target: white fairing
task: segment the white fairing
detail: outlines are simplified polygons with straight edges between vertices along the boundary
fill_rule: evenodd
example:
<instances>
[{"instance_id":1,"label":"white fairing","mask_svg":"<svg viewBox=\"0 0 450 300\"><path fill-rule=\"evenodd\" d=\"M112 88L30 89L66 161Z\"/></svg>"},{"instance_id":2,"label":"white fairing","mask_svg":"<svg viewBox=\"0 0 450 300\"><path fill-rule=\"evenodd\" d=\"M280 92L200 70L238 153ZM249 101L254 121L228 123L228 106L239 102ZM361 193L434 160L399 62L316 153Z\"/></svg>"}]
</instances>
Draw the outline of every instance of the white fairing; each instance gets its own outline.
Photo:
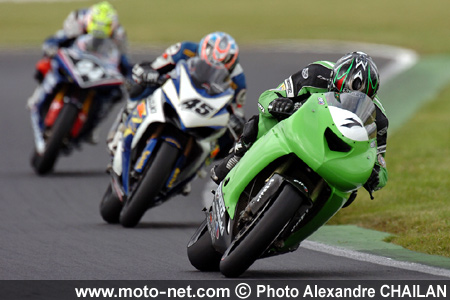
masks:
<instances>
[{"instance_id":1,"label":"white fairing","mask_svg":"<svg viewBox=\"0 0 450 300\"><path fill-rule=\"evenodd\" d=\"M142 136L145 132L149 125L154 122L165 123L165 117L163 109L163 105L164 101L161 89L159 88L150 96L146 100L146 107L147 115L145 119L143 119L142 123L137 130L135 135L133 138L131 147L134 148L137 144Z\"/></svg>"},{"instance_id":2,"label":"white fairing","mask_svg":"<svg viewBox=\"0 0 450 300\"><path fill-rule=\"evenodd\" d=\"M345 137L355 141L368 141L369 137L367 131L364 126L360 118L355 114L347 110L332 106L330 106L329 109L333 120L336 126L339 130Z\"/></svg>"},{"instance_id":3,"label":"white fairing","mask_svg":"<svg viewBox=\"0 0 450 300\"><path fill-rule=\"evenodd\" d=\"M231 95L227 95L222 97L213 98L213 99L204 97L198 93L193 86L185 68L182 66L180 77L180 91L178 95L175 86L172 80L170 80L163 85L162 89L174 106L181 120L186 128L214 126L226 127L230 117L229 113L213 116L224 107L231 100ZM186 104L193 100L200 100L193 109L186 108Z\"/></svg>"},{"instance_id":4,"label":"white fairing","mask_svg":"<svg viewBox=\"0 0 450 300\"><path fill-rule=\"evenodd\" d=\"M122 151L116 151L116 152L113 158L112 167L115 173L119 175L123 174L122 173ZM117 149L122 149L122 140L121 138L117 146Z\"/></svg>"},{"instance_id":5,"label":"white fairing","mask_svg":"<svg viewBox=\"0 0 450 300\"><path fill-rule=\"evenodd\" d=\"M215 114L228 105L231 100L233 95L229 93L220 97L206 97L197 92L193 86L185 68L181 66L180 83L180 90L178 92L172 79L167 80L162 87L158 89L150 96L146 100L146 107L147 115L137 130L132 142L132 148L134 148L150 124L155 122L162 123L167 122L164 114L163 105L166 101L165 96L169 99L171 103L174 107L184 127L190 129L204 127L217 127L218 135L213 138L218 138L226 129L231 114L227 112L215 116Z\"/></svg>"}]
</instances>

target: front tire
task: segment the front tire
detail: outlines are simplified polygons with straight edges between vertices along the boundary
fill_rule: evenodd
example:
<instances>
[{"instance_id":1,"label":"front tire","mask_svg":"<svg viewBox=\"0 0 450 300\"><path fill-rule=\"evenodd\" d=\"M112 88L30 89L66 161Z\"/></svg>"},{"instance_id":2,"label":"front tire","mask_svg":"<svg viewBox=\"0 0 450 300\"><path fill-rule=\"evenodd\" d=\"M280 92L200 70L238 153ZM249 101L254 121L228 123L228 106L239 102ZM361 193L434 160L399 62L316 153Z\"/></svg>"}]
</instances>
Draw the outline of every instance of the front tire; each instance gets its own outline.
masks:
<instances>
[{"instance_id":1,"label":"front tire","mask_svg":"<svg viewBox=\"0 0 450 300\"><path fill-rule=\"evenodd\" d=\"M65 104L61 110L52 128L52 132L50 136L46 142L45 151L40 155L34 150L31 161L32 166L37 174L44 175L48 173L52 170L57 159L64 139L68 136L78 115L78 110L74 105Z\"/></svg>"},{"instance_id":2,"label":"front tire","mask_svg":"<svg viewBox=\"0 0 450 300\"><path fill-rule=\"evenodd\" d=\"M259 216L256 224L250 230L234 247L228 254L223 256L220 265L220 272L227 277L238 277L248 269L264 252L271 244L289 221L295 214L300 207L302 202L295 188L290 185L285 185L282 191L269 208Z\"/></svg>"},{"instance_id":3,"label":"front tire","mask_svg":"<svg viewBox=\"0 0 450 300\"><path fill-rule=\"evenodd\" d=\"M205 219L191 239L189 243L187 248L187 252L189 260L194 267L200 271L206 272L210 272L219 271L219 267L220 261L222 255L213 248L211 237L209 233Z\"/></svg>"},{"instance_id":4,"label":"front tire","mask_svg":"<svg viewBox=\"0 0 450 300\"><path fill-rule=\"evenodd\" d=\"M120 213L122 209L123 205L119 198L115 192L112 188L112 184L110 183L104 195L100 204L100 213L104 221L111 224L115 224L119 223L120 219Z\"/></svg>"},{"instance_id":5,"label":"front tire","mask_svg":"<svg viewBox=\"0 0 450 300\"><path fill-rule=\"evenodd\" d=\"M164 141L155 155L153 161L138 185L137 189L125 203L120 215L120 223L125 227L135 227L139 222L146 211L151 205L158 194L167 182L178 157L178 149L165 142Z\"/></svg>"}]
</instances>

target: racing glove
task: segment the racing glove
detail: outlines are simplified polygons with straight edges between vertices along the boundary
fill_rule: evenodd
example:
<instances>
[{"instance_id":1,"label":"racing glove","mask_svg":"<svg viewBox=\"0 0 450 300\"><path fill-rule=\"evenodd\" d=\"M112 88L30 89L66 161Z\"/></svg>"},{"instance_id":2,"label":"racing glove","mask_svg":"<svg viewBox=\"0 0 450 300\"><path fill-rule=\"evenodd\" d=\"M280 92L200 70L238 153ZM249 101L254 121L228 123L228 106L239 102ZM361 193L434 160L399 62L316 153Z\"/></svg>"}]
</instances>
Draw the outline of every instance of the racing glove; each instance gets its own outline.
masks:
<instances>
[{"instance_id":1,"label":"racing glove","mask_svg":"<svg viewBox=\"0 0 450 300\"><path fill-rule=\"evenodd\" d=\"M283 97L275 99L268 105L268 110L270 114L271 114L278 119L283 119L289 117L294 111L294 104L292 100L288 98L284 98Z\"/></svg>"},{"instance_id":2,"label":"racing glove","mask_svg":"<svg viewBox=\"0 0 450 300\"><path fill-rule=\"evenodd\" d=\"M368 179L364 185L364 187L369 193L371 197L371 199L373 199L372 192L378 190L378 186L380 181L379 178L380 166L376 164L375 165L371 174Z\"/></svg>"},{"instance_id":3,"label":"racing glove","mask_svg":"<svg viewBox=\"0 0 450 300\"><path fill-rule=\"evenodd\" d=\"M147 84L151 85L154 84L158 84L159 75L158 71L155 70L151 67L149 62L145 62L143 63L137 64L133 66L132 71L132 78L136 83L141 84Z\"/></svg>"}]
</instances>

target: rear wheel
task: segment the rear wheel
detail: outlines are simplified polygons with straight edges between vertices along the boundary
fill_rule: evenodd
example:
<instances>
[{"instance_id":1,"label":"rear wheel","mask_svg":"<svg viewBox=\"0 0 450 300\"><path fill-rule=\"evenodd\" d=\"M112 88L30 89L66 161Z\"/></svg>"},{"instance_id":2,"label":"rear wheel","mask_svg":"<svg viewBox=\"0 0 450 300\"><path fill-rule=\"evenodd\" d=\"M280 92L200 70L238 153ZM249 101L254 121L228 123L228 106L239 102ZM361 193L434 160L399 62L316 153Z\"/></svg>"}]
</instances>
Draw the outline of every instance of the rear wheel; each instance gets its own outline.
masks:
<instances>
[{"instance_id":1,"label":"rear wheel","mask_svg":"<svg viewBox=\"0 0 450 300\"><path fill-rule=\"evenodd\" d=\"M31 163L34 169L37 174L42 175L49 173L52 170L57 159L62 145L65 138L68 137L71 130L76 119L78 114L78 110L75 106L71 105L65 104L61 110L51 130L51 134L47 140L44 153L38 154L35 149L32 158Z\"/></svg>"},{"instance_id":2,"label":"rear wheel","mask_svg":"<svg viewBox=\"0 0 450 300\"><path fill-rule=\"evenodd\" d=\"M115 224L119 223L120 213L122 209L123 205L119 198L113 189L111 183L110 183L106 191L100 204L100 213L104 221L111 224Z\"/></svg>"},{"instance_id":3,"label":"rear wheel","mask_svg":"<svg viewBox=\"0 0 450 300\"><path fill-rule=\"evenodd\" d=\"M277 237L289 221L295 214L300 207L302 202L295 188L290 185L285 185L282 191L269 208L259 216L256 224L232 246L233 248L223 256L220 265L220 272L227 277L237 277L243 273L258 259Z\"/></svg>"},{"instance_id":4,"label":"rear wheel","mask_svg":"<svg viewBox=\"0 0 450 300\"><path fill-rule=\"evenodd\" d=\"M188 258L192 265L197 269L204 272L219 271L219 266L220 260L222 255L213 248L211 237L207 229L206 219L205 219L189 242L187 249Z\"/></svg>"},{"instance_id":5,"label":"rear wheel","mask_svg":"<svg viewBox=\"0 0 450 300\"><path fill-rule=\"evenodd\" d=\"M164 141L155 155L153 161L138 185L135 191L125 203L120 215L120 223L125 227L135 227L139 222L146 211L152 204L155 198L167 182L178 157L178 149L165 142Z\"/></svg>"}]
</instances>

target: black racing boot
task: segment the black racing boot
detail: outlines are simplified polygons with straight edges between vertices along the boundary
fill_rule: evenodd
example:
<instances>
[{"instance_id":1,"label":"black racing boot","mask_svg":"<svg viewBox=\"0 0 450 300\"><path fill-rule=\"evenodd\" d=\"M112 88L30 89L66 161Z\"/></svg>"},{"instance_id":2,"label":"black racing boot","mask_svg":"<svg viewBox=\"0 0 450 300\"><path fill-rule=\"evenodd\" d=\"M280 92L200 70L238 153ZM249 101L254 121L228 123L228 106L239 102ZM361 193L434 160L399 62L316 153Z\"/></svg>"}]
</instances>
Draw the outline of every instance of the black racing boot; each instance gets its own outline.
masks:
<instances>
[{"instance_id":1,"label":"black racing boot","mask_svg":"<svg viewBox=\"0 0 450 300\"><path fill-rule=\"evenodd\" d=\"M211 177L214 182L218 184L225 178L230 171L239 161L245 153L250 147L250 145L246 145L240 140L235 146L232 152L222 160L219 164L214 166L211 170Z\"/></svg>"}]
</instances>

